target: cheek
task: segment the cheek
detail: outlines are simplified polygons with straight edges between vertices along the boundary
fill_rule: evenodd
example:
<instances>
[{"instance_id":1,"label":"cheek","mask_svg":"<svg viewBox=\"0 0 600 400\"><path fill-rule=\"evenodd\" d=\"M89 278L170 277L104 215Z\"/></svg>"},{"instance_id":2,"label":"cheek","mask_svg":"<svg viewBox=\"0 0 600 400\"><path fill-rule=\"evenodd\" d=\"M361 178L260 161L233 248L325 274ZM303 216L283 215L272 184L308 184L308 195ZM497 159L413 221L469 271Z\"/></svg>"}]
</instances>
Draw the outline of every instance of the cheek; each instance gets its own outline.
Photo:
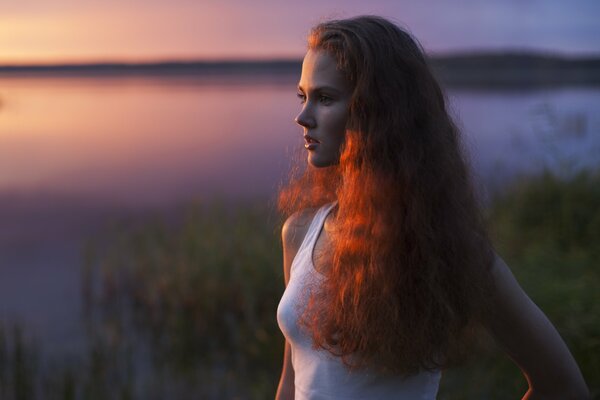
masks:
<instances>
[{"instance_id":1,"label":"cheek","mask_svg":"<svg viewBox=\"0 0 600 400\"><path fill-rule=\"evenodd\" d=\"M332 110L332 111L329 117L329 129L333 136L338 137L341 141L345 135L346 124L347 120L347 113L344 108L341 110Z\"/></svg>"}]
</instances>

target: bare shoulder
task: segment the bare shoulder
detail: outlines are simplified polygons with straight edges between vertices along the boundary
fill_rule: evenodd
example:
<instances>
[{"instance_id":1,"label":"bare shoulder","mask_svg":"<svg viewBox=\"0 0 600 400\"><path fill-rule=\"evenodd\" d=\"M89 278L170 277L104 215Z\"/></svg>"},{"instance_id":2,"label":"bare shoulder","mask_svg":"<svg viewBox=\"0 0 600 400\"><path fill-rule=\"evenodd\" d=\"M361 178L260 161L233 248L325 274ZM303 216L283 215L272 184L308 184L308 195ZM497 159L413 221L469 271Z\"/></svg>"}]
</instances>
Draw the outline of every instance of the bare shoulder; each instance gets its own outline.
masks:
<instances>
[{"instance_id":1,"label":"bare shoulder","mask_svg":"<svg viewBox=\"0 0 600 400\"><path fill-rule=\"evenodd\" d=\"M282 230L282 238L284 245L288 245L292 247L299 247L306 233L316 210L314 209L304 209L289 216L283 225Z\"/></svg>"},{"instance_id":2,"label":"bare shoulder","mask_svg":"<svg viewBox=\"0 0 600 400\"><path fill-rule=\"evenodd\" d=\"M317 209L312 208L310 209L305 209L297 212L288 217L282 228L282 238L284 261L284 273L286 286L289 279L289 274L292 261L296 255L308 230L311 221Z\"/></svg>"}]
</instances>

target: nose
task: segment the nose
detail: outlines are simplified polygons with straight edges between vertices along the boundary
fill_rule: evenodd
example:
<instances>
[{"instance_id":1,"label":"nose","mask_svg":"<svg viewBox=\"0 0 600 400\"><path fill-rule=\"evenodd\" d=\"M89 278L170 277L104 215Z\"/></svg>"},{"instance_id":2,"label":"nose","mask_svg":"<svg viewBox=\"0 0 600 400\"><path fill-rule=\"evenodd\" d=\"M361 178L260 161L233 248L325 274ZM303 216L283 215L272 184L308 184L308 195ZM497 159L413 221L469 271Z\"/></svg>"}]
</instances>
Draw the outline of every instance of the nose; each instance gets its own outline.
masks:
<instances>
[{"instance_id":1,"label":"nose","mask_svg":"<svg viewBox=\"0 0 600 400\"><path fill-rule=\"evenodd\" d=\"M314 116L313 116L309 107L304 107L300 113L295 117L294 121L299 125L307 129L311 129L315 127L316 123Z\"/></svg>"}]
</instances>

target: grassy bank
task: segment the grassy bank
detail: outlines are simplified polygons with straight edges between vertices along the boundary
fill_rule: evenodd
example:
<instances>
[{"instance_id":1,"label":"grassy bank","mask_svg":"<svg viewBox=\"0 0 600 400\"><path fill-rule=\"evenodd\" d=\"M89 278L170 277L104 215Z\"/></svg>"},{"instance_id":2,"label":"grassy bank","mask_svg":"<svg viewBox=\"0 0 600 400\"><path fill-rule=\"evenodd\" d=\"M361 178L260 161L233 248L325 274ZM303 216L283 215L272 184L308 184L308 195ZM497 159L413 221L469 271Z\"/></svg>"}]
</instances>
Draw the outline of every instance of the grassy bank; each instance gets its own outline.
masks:
<instances>
[{"instance_id":1,"label":"grassy bank","mask_svg":"<svg viewBox=\"0 0 600 400\"><path fill-rule=\"evenodd\" d=\"M125 221L116 225L104 239L89 247L82 275L82 284L89 351L77 360L43 363L36 358L36 347L23 341L21 333L0 327L0 395L5 398L101 399L221 398L258 399L273 398L282 360L283 340L276 323L275 313L283 288L281 249L279 234L280 224L274 212L263 205L247 205L231 208L215 203L192 206L182 215L180 223L168 223L160 218L138 222ZM494 200L487 214L495 245L531 298L545 311L573 352L594 395L600 397L600 298L597 290L600 279L597 263L600 255L600 174L581 173L564 181L548 174L522 180ZM526 390L526 383L519 370L504 354L491 343L467 365L444 373L439 399L516 398Z\"/></svg>"}]
</instances>

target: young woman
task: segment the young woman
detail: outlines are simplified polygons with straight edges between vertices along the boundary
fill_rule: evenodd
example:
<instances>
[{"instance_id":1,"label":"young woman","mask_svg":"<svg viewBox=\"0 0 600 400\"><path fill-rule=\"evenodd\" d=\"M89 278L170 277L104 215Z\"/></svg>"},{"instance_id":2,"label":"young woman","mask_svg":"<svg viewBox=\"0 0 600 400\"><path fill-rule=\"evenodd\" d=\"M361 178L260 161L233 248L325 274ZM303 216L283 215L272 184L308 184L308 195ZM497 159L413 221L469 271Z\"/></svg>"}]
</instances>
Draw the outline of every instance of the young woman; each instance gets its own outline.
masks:
<instances>
[{"instance_id":1,"label":"young woman","mask_svg":"<svg viewBox=\"0 0 600 400\"><path fill-rule=\"evenodd\" d=\"M303 107L295 121L302 127L309 166L295 175L280 193L279 204L287 218L282 231L286 289L276 314L286 341L284 362L277 399L435 399L441 372L467 351L477 327L484 327L518 364L529 382L528 399L582 399L590 396L577 365L552 324L522 290L506 265L494 252L482 221L460 145L459 134L447 112L444 96L414 38L390 22L378 17L367 16L318 24L311 32L297 91Z\"/></svg>"}]
</instances>

